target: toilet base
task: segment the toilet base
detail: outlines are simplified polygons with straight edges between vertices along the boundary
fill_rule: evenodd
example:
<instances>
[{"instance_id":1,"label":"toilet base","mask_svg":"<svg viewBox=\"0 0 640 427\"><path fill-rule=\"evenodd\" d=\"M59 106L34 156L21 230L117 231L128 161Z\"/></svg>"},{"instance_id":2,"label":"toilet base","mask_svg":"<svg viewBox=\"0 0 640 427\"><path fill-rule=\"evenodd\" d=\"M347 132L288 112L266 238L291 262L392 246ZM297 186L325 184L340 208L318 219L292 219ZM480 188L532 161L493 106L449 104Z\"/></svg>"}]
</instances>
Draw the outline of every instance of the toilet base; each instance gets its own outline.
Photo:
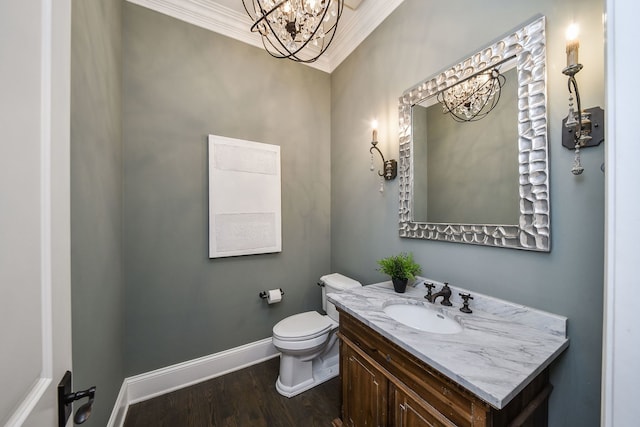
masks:
<instances>
[{"instance_id":1,"label":"toilet base","mask_svg":"<svg viewBox=\"0 0 640 427\"><path fill-rule=\"evenodd\" d=\"M336 345L333 350L323 356L320 356L312 360L302 361L291 356L281 355L280 374L276 382L276 390L282 395L289 398L299 394L338 376L339 372L339 356Z\"/></svg>"}]
</instances>

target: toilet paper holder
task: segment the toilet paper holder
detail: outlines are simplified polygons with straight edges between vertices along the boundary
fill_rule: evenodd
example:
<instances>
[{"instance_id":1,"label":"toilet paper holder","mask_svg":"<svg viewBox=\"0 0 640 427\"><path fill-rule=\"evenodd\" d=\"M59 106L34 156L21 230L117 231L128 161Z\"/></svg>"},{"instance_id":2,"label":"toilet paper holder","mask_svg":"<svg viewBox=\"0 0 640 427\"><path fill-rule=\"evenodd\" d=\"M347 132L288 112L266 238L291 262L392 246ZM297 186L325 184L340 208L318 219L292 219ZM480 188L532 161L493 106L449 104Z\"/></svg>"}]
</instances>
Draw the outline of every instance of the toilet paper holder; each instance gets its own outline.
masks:
<instances>
[{"instance_id":1,"label":"toilet paper holder","mask_svg":"<svg viewBox=\"0 0 640 427\"><path fill-rule=\"evenodd\" d=\"M268 296L268 291L263 291L259 293L259 297L263 299L266 299ZM283 295L285 294L283 290L280 287L279 289L279 290L282 296Z\"/></svg>"}]
</instances>

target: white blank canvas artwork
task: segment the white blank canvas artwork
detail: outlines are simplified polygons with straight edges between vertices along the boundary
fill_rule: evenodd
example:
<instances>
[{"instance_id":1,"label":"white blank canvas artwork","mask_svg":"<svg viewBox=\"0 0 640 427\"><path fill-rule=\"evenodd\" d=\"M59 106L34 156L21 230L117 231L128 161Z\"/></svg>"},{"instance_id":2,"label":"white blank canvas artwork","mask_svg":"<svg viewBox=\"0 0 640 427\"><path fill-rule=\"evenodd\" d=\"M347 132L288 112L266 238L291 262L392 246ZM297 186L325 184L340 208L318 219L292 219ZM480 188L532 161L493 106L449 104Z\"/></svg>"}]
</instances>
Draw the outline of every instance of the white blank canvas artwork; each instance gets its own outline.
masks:
<instances>
[{"instance_id":1,"label":"white blank canvas artwork","mask_svg":"<svg viewBox=\"0 0 640 427\"><path fill-rule=\"evenodd\" d=\"M209 151L209 257L213 258L266 253L281 252L281 193L280 146L209 135L208 147Z\"/></svg>"}]
</instances>

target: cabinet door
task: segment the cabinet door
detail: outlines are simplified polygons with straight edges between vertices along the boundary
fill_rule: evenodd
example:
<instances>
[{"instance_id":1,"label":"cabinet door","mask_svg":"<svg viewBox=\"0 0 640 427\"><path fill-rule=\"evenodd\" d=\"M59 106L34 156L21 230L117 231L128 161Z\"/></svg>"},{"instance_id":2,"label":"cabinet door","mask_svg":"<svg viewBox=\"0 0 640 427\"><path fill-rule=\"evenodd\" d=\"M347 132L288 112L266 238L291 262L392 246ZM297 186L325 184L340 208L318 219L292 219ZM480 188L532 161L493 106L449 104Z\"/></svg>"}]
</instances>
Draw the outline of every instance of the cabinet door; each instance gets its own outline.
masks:
<instances>
[{"instance_id":1,"label":"cabinet door","mask_svg":"<svg viewBox=\"0 0 640 427\"><path fill-rule=\"evenodd\" d=\"M394 385L391 385L391 398L393 425L397 427L455 427L455 424L451 422L425 401L409 392L403 390Z\"/></svg>"},{"instance_id":2,"label":"cabinet door","mask_svg":"<svg viewBox=\"0 0 640 427\"><path fill-rule=\"evenodd\" d=\"M360 354L349 345L345 343L342 348L342 357L343 421L348 427L387 427L387 403L388 381L381 371L379 371L365 355Z\"/></svg>"}]
</instances>

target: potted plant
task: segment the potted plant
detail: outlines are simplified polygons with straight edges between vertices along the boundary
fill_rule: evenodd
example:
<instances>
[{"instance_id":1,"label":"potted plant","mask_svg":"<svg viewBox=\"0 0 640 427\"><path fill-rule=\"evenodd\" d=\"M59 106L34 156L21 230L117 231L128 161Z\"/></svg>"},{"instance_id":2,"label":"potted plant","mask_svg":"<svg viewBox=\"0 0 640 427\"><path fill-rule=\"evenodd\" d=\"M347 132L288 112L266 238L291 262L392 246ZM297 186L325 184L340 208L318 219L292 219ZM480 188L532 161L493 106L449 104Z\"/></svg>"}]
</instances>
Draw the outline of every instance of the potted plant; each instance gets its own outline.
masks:
<instances>
[{"instance_id":1,"label":"potted plant","mask_svg":"<svg viewBox=\"0 0 640 427\"><path fill-rule=\"evenodd\" d=\"M404 293L409 279L413 280L415 279L415 275L421 272L421 267L415 262L411 253L401 253L398 255L384 258L377 261L380 267L378 270L391 277L394 286L394 290L399 293Z\"/></svg>"}]
</instances>

